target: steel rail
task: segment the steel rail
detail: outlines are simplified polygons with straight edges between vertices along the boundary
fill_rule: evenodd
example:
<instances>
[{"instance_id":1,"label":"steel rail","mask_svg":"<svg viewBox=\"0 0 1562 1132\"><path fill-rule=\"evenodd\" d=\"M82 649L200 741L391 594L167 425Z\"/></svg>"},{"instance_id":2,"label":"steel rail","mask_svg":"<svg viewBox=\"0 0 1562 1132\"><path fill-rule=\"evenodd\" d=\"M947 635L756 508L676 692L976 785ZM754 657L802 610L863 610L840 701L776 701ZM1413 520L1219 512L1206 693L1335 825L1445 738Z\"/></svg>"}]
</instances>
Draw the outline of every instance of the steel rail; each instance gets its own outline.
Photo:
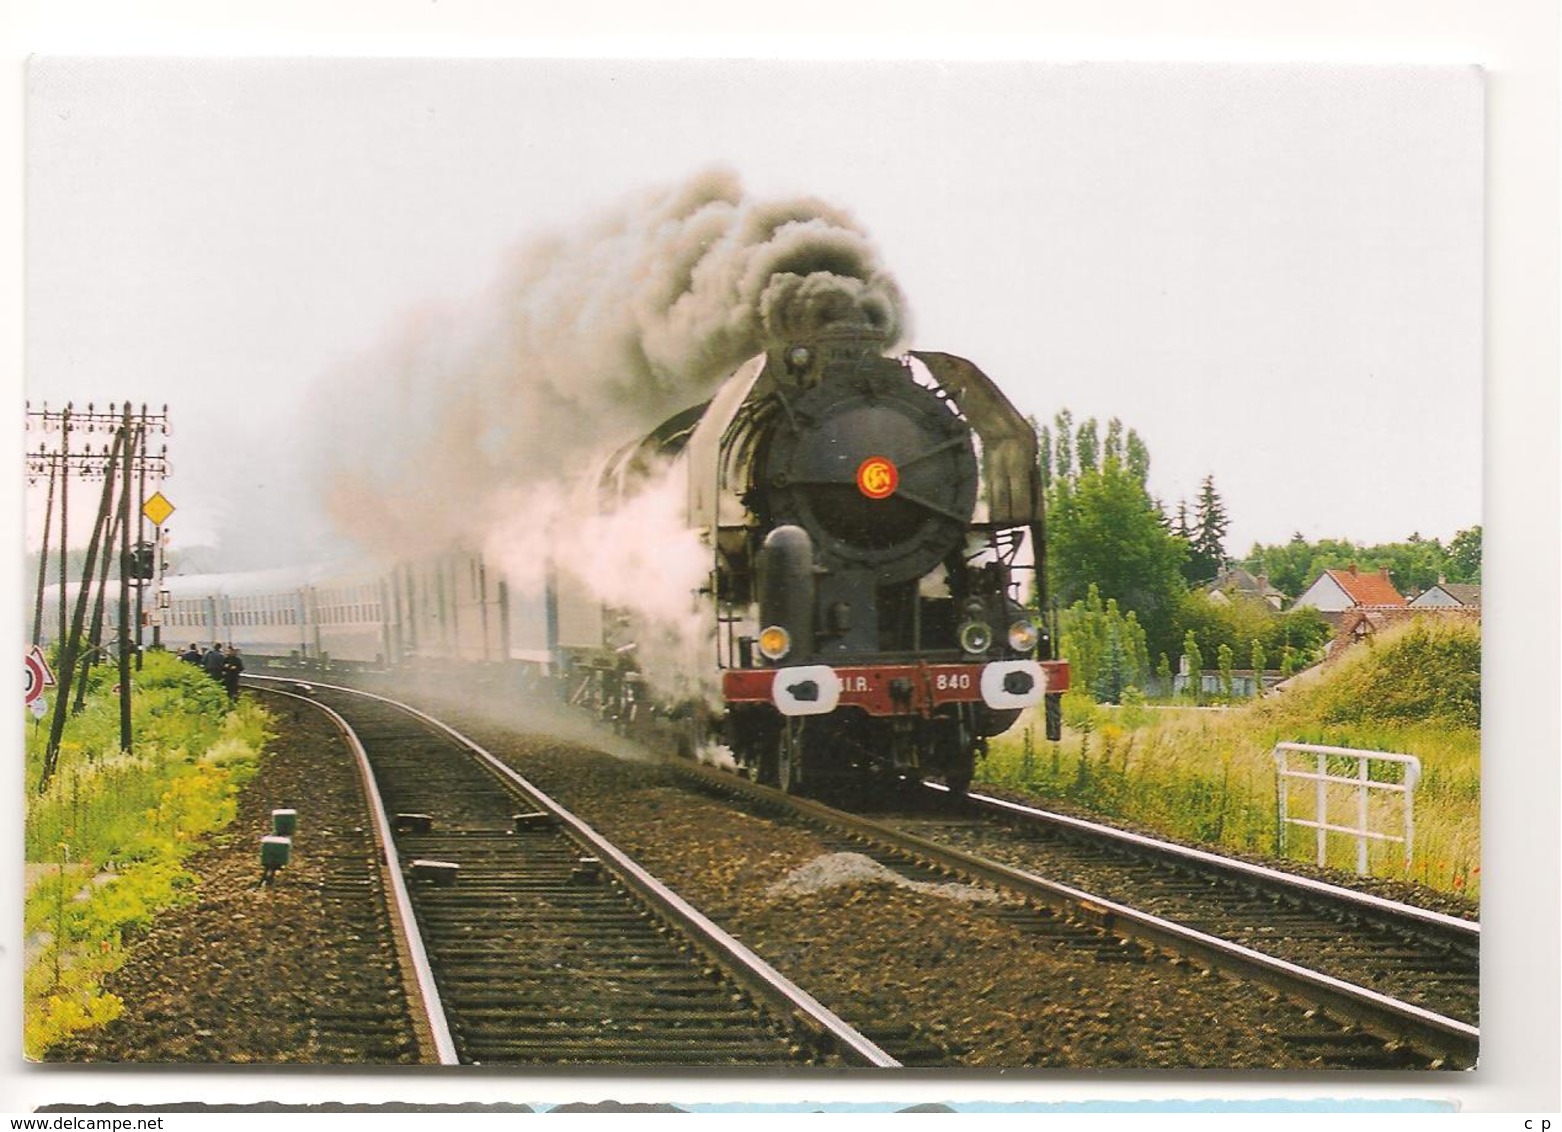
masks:
<instances>
[{"instance_id":1,"label":"steel rail","mask_svg":"<svg viewBox=\"0 0 1562 1132\"><path fill-rule=\"evenodd\" d=\"M706 945L737 978L786 1014L801 1016L846 1059L877 1068L899 1068L901 1063L684 900L583 821L470 738L437 718L392 698L344 686L279 677L253 677L355 695L389 705L441 731L482 759L492 770L527 794L631 889L689 935Z\"/></svg>"},{"instance_id":2,"label":"steel rail","mask_svg":"<svg viewBox=\"0 0 1562 1132\"><path fill-rule=\"evenodd\" d=\"M305 695L276 688L266 688L268 692L305 703L326 714L340 730L353 752L369 803L376 841L381 852L382 870L389 879L395 912L392 918L396 937L411 966L422 1016L421 1022L432 1039L434 1053L440 1065L456 1065L460 1062L404 880L390 825L366 751L352 726L336 710ZM265 676L245 676L246 680L260 680L298 683Z\"/></svg>"},{"instance_id":3,"label":"steel rail","mask_svg":"<svg viewBox=\"0 0 1562 1132\"><path fill-rule=\"evenodd\" d=\"M909 853L947 870L1023 894L1070 915L1086 919L1104 931L1260 983L1294 999L1299 998L1342 1024L1358 1026L1388 1043L1406 1041L1436 1060L1466 1067L1475 1065L1479 1043L1479 1028L1347 982L1029 872L969 854L820 803L749 782L727 773L684 763L683 772L720 788L790 807L812 819L899 852Z\"/></svg>"},{"instance_id":4,"label":"steel rail","mask_svg":"<svg viewBox=\"0 0 1562 1132\"><path fill-rule=\"evenodd\" d=\"M1416 923L1466 945L1479 945L1480 923L1271 868L1117 829L1081 819L985 795L970 793L965 797L978 807L1012 814L1073 830L1094 838L1125 843L1167 857L1178 858L1234 876L1302 891L1309 895L1365 913ZM947 788L940 784L924 783L927 788L947 793Z\"/></svg>"}]
</instances>

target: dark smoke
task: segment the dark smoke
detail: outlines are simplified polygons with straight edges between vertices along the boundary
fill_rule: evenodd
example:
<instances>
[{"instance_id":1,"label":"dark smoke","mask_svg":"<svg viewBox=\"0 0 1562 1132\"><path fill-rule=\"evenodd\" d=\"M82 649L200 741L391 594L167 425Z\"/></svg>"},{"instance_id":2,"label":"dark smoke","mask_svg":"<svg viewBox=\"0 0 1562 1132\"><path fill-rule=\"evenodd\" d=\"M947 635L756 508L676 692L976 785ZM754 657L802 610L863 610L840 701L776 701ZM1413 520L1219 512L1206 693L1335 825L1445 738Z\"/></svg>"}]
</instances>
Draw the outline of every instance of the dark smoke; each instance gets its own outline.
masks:
<instances>
[{"instance_id":1,"label":"dark smoke","mask_svg":"<svg viewBox=\"0 0 1562 1132\"><path fill-rule=\"evenodd\" d=\"M493 288L471 310L414 312L389 340L331 383L337 410L323 415L340 429L324 443L330 510L344 531L367 549L397 556L437 551L454 542L475 546L500 527L514 530L515 508L530 492L551 498L602 454L710 394L718 379L767 346L838 321L864 322L878 330L888 351L907 333L903 299L866 236L847 213L816 200L750 201L733 173L716 171L638 199L576 232L535 240L510 256Z\"/></svg>"}]
</instances>

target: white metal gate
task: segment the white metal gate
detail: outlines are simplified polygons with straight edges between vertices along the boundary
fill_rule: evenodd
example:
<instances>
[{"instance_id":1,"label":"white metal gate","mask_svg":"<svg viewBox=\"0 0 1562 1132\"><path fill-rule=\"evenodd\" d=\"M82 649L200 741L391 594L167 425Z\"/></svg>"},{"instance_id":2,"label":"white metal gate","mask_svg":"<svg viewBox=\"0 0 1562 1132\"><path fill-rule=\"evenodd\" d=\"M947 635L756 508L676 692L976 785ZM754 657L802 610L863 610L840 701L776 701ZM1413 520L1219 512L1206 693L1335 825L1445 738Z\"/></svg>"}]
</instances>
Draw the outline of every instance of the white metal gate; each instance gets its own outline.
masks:
<instances>
[{"instance_id":1,"label":"white metal gate","mask_svg":"<svg viewBox=\"0 0 1562 1132\"><path fill-rule=\"evenodd\" d=\"M1413 793L1422 772L1419 759L1410 755L1297 743L1277 743L1273 750L1277 774L1277 835L1282 856L1287 852L1288 828L1293 825L1315 829L1317 864L1325 865L1328 834L1335 833L1354 836L1357 844L1357 874L1367 874L1368 844L1371 840L1403 843L1405 868L1411 865L1414 833ZM1398 834L1371 829L1369 800L1373 791L1402 794L1403 832ZM1343 825L1329 821L1328 789L1331 784L1354 787L1356 825ZM1290 781L1313 782L1314 810L1312 819L1290 816ZM1373 763L1403 765L1403 782L1378 781L1370 776ZM1328 774L1329 757L1355 759L1355 775ZM1308 756L1303 765L1293 767L1290 760L1293 754Z\"/></svg>"}]
</instances>

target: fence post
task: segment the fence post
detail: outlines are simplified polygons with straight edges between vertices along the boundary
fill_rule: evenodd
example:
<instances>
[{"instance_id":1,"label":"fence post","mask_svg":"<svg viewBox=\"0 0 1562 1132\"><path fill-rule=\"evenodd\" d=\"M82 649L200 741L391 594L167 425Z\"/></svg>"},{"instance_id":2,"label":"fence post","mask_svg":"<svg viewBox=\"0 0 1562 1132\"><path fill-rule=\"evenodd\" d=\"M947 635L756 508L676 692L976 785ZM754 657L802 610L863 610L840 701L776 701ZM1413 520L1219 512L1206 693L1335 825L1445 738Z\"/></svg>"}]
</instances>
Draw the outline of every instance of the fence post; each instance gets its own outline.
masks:
<instances>
[{"instance_id":1,"label":"fence post","mask_svg":"<svg viewBox=\"0 0 1562 1132\"><path fill-rule=\"evenodd\" d=\"M1288 844L1288 824L1286 820L1288 812L1288 751L1277 746L1274 754L1277 764L1277 774L1276 851L1279 856L1286 856Z\"/></svg>"},{"instance_id":2,"label":"fence post","mask_svg":"<svg viewBox=\"0 0 1562 1132\"><path fill-rule=\"evenodd\" d=\"M1358 789L1358 827L1364 831L1368 829L1369 808L1368 795L1369 760L1364 757L1358 757L1358 779L1360 783ZM1367 839L1361 836L1358 840L1357 867L1357 875L1365 875L1367 871Z\"/></svg>"},{"instance_id":3,"label":"fence post","mask_svg":"<svg viewBox=\"0 0 1562 1132\"><path fill-rule=\"evenodd\" d=\"M1327 754L1320 750L1317 754L1316 815L1318 826L1316 832L1316 848L1317 864L1321 867L1326 866L1327 826Z\"/></svg>"},{"instance_id":4,"label":"fence post","mask_svg":"<svg viewBox=\"0 0 1562 1132\"><path fill-rule=\"evenodd\" d=\"M1289 826L1295 824L1315 828L1317 864L1327 865L1327 839L1329 832L1353 835L1357 840L1356 871L1364 876L1369 870L1369 840L1404 842L1404 868L1408 870L1413 860L1414 821L1413 816L1413 793L1421 774L1420 760L1411 755L1284 742L1276 744L1272 753L1276 763L1277 787L1276 799L1277 851L1284 856L1288 852ZM1372 789L1402 795L1404 837L1371 829L1371 793ZM1356 825L1348 825L1342 813L1339 824L1331 823L1328 808L1328 784L1351 786L1357 791ZM1292 777L1315 781L1314 797L1316 810L1312 820L1289 814L1289 781ZM1372 778L1371 765L1374 761L1398 764L1403 768L1402 782L1382 781ZM1328 760L1330 756L1356 759L1355 773L1329 774ZM1292 769L1289 765L1289 753L1314 753L1316 770Z\"/></svg>"}]
</instances>

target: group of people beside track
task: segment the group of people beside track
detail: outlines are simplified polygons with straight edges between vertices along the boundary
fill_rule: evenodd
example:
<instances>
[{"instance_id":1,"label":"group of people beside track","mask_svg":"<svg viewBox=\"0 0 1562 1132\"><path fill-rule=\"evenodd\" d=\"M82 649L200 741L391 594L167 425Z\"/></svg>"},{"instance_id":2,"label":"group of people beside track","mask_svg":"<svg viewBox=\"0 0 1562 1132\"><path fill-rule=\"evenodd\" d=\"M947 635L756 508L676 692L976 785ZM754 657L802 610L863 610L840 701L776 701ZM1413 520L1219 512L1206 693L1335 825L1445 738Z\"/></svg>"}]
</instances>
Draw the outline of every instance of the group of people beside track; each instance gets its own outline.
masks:
<instances>
[{"instance_id":1,"label":"group of people beside track","mask_svg":"<svg viewBox=\"0 0 1562 1132\"><path fill-rule=\"evenodd\" d=\"M192 643L180 656L182 660L200 667L210 676L225 687L230 703L236 702L239 692L239 679L245 669L237 646L230 645L226 651L220 643L214 643L210 649L203 652L196 643Z\"/></svg>"}]
</instances>

